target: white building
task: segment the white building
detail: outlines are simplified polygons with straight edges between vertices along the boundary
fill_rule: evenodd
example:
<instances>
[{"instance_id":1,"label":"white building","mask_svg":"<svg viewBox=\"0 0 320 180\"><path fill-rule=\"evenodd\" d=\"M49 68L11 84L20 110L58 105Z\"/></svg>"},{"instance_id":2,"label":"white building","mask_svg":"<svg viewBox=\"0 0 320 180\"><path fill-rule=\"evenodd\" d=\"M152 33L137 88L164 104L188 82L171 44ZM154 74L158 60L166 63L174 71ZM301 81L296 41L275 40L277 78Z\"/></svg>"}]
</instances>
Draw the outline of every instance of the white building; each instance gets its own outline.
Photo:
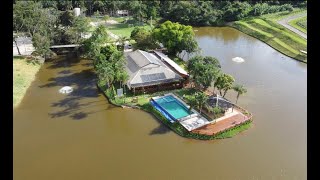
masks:
<instances>
[{"instance_id":1,"label":"white building","mask_svg":"<svg viewBox=\"0 0 320 180\"><path fill-rule=\"evenodd\" d=\"M80 8L74 8L74 15L76 16L80 16Z\"/></svg>"},{"instance_id":2,"label":"white building","mask_svg":"<svg viewBox=\"0 0 320 180\"><path fill-rule=\"evenodd\" d=\"M128 10L117 10L116 13L116 15L121 16L128 16L129 12L128 14Z\"/></svg>"}]
</instances>

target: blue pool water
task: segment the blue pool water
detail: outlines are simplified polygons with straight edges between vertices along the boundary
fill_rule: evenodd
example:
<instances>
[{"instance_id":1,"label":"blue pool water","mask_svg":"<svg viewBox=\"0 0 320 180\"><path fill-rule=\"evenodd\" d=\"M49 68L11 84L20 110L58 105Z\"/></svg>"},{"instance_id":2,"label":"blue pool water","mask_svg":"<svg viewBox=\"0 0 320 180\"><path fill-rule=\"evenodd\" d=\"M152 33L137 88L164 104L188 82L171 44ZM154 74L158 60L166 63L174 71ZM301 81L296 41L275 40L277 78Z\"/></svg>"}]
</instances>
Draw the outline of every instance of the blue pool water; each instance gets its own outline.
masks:
<instances>
[{"instance_id":1,"label":"blue pool water","mask_svg":"<svg viewBox=\"0 0 320 180\"><path fill-rule=\"evenodd\" d=\"M169 116L169 120L174 120L187 116L191 114L186 106L179 102L176 98L171 95L170 95L154 100L156 103L152 103L155 107L155 105L159 105L161 107L156 109L161 110L159 111L165 115L165 116ZM168 113L168 115L166 114L164 113Z\"/></svg>"}]
</instances>

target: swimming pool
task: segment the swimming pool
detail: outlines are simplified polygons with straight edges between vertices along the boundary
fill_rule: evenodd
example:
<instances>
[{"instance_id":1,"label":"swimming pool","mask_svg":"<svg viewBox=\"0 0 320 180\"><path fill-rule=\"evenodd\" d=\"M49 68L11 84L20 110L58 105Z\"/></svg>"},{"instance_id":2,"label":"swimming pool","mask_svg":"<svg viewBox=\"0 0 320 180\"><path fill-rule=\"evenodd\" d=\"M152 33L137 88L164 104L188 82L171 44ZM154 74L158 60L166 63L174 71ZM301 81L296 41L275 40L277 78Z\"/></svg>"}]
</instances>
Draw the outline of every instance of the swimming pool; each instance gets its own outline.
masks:
<instances>
[{"instance_id":1,"label":"swimming pool","mask_svg":"<svg viewBox=\"0 0 320 180\"><path fill-rule=\"evenodd\" d=\"M190 112L188 108L172 95L167 95L165 96L152 98L151 103L154 107L160 111L165 117L171 121L173 121L189 115L193 114L193 112Z\"/></svg>"}]
</instances>

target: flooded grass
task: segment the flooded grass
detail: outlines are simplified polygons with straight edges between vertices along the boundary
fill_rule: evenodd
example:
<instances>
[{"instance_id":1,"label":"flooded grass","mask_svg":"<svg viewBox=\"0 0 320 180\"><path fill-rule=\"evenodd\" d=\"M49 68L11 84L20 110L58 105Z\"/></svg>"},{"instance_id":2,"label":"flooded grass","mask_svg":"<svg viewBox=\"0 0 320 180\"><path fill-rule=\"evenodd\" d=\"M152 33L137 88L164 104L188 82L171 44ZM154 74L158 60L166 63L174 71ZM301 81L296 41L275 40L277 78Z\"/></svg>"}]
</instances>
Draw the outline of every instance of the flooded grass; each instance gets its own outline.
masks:
<instances>
[{"instance_id":1,"label":"flooded grass","mask_svg":"<svg viewBox=\"0 0 320 180\"><path fill-rule=\"evenodd\" d=\"M34 64L30 63L27 62L25 58L19 57L14 57L13 60L13 106L16 107L21 101L27 89L28 88L35 77L35 75L38 71L40 67L40 65L35 63Z\"/></svg>"}]
</instances>

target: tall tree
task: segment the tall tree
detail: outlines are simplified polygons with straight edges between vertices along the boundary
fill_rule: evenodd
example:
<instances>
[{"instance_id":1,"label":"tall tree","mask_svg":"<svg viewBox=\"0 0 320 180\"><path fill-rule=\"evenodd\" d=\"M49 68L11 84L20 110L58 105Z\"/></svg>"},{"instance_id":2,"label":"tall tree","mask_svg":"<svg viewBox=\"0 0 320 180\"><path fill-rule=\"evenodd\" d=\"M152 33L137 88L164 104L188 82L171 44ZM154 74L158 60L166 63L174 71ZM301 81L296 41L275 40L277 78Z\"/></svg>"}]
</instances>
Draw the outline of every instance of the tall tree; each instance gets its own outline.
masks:
<instances>
[{"instance_id":1,"label":"tall tree","mask_svg":"<svg viewBox=\"0 0 320 180\"><path fill-rule=\"evenodd\" d=\"M58 0L58 2L57 6L59 10L65 11L72 10L73 7L72 2L73 1L67 0Z\"/></svg>"},{"instance_id":2,"label":"tall tree","mask_svg":"<svg viewBox=\"0 0 320 180\"><path fill-rule=\"evenodd\" d=\"M207 103L208 97L204 92L199 92L195 93L195 100L198 106L200 113L201 114L203 106Z\"/></svg>"},{"instance_id":3,"label":"tall tree","mask_svg":"<svg viewBox=\"0 0 320 180\"><path fill-rule=\"evenodd\" d=\"M147 50L154 49L160 46L156 43L156 42L153 36L151 31L146 29L145 27L135 27L131 33L131 39L136 40L135 49Z\"/></svg>"},{"instance_id":4,"label":"tall tree","mask_svg":"<svg viewBox=\"0 0 320 180\"><path fill-rule=\"evenodd\" d=\"M92 34L90 38L87 39L83 42L85 53L89 58L96 59L95 57L99 56L100 54L101 47L105 46L111 41L107 31L106 27L102 25L99 25Z\"/></svg>"},{"instance_id":5,"label":"tall tree","mask_svg":"<svg viewBox=\"0 0 320 180\"><path fill-rule=\"evenodd\" d=\"M178 23L172 23L171 21L167 21L163 23L159 26L160 27L153 29L153 34L155 38L157 41L162 43L167 49L170 54L176 55L186 49L186 48L188 44L192 44L192 47L198 47L196 42L195 40L194 33L191 26L188 26L182 25ZM188 49L189 53L190 52L196 51L196 49Z\"/></svg>"},{"instance_id":6,"label":"tall tree","mask_svg":"<svg viewBox=\"0 0 320 180\"><path fill-rule=\"evenodd\" d=\"M234 81L235 81L233 77L231 75L223 73L223 74L220 75L217 79L215 83L215 87L217 87L217 88L222 96L225 97L226 94L228 90L230 90L233 86Z\"/></svg>"},{"instance_id":7,"label":"tall tree","mask_svg":"<svg viewBox=\"0 0 320 180\"><path fill-rule=\"evenodd\" d=\"M237 92L237 96L236 103L236 105L239 97L239 96L247 92L247 89L242 85L237 84L233 86L233 90Z\"/></svg>"},{"instance_id":8,"label":"tall tree","mask_svg":"<svg viewBox=\"0 0 320 180\"><path fill-rule=\"evenodd\" d=\"M42 4L40 2L28 1L17 1L13 6L13 28L17 33L24 32L29 35L32 39L35 48L39 55L47 56L50 50L49 47L53 39L55 28L57 24L57 10L50 8L42 8ZM43 49L46 48L46 50Z\"/></svg>"},{"instance_id":9,"label":"tall tree","mask_svg":"<svg viewBox=\"0 0 320 180\"><path fill-rule=\"evenodd\" d=\"M84 35L89 32L90 28L89 20L85 17L81 16L75 18L72 24L72 30L74 33L76 37L73 42L74 43L78 44L82 43Z\"/></svg>"},{"instance_id":10,"label":"tall tree","mask_svg":"<svg viewBox=\"0 0 320 180\"><path fill-rule=\"evenodd\" d=\"M104 60L102 60L97 63L95 67L96 72L100 81L105 82L106 82L107 87L108 89L111 85L113 83L115 74L114 69L113 69L111 64Z\"/></svg>"},{"instance_id":11,"label":"tall tree","mask_svg":"<svg viewBox=\"0 0 320 180\"><path fill-rule=\"evenodd\" d=\"M216 80L220 73L220 69L221 67L219 62L216 58L205 56L207 57L200 56L198 55L193 57L189 60L187 64L187 68L191 77L197 88L202 88L207 89Z\"/></svg>"},{"instance_id":12,"label":"tall tree","mask_svg":"<svg viewBox=\"0 0 320 180\"><path fill-rule=\"evenodd\" d=\"M33 36L33 45L35 48L35 52L37 55L44 56L45 58L51 53L50 46L50 39L48 38L49 37L38 33L35 33Z\"/></svg>"},{"instance_id":13,"label":"tall tree","mask_svg":"<svg viewBox=\"0 0 320 180\"><path fill-rule=\"evenodd\" d=\"M150 0L145 2L147 7L149 7L145 9L146 18L149 20L152 17L154 19L158 17L160 8L160 1L154 0Z\"/></svg>"},{"instance_id":14,"label":"tall tree","mask_svg":"<svg viewBox=\"0 0 320 180\"><path fill-rule=\"evenodd\" d=\"M96 57L96 63L95 68L96 66L96 71L101 79L107 82L108 87L115 82L119 82L120 86L121 87L122 87L122 83L127 81L129 77L129 76L125 70L125 64L126 62L122 51L118 51L114 45L107 45L109 46L102 47L101 52Z\"/></svg>"}]
</instances>

